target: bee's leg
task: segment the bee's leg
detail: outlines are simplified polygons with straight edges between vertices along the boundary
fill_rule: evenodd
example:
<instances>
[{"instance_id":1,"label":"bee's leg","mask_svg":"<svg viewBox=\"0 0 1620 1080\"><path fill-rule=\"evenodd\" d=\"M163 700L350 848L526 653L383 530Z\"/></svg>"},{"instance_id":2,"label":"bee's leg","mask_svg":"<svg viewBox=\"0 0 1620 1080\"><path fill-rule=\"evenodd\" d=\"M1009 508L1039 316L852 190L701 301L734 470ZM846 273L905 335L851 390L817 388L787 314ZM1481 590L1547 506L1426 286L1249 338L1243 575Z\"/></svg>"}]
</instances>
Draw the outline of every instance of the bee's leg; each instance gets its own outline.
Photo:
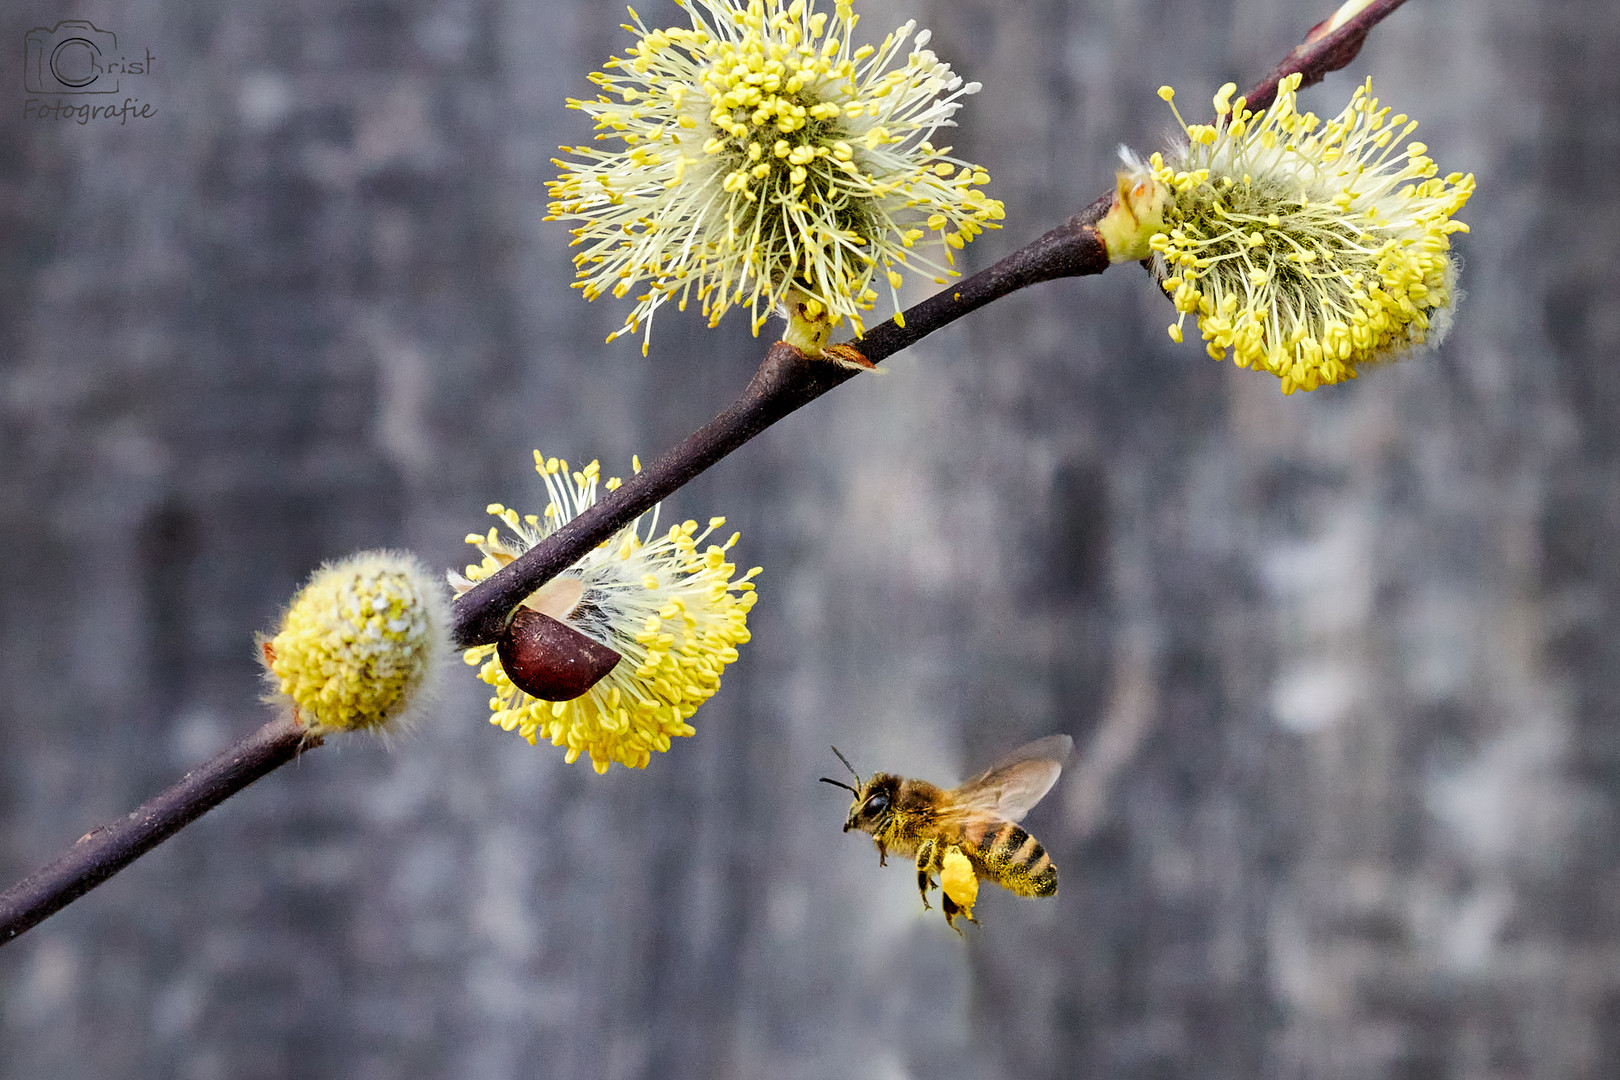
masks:
<instances>
[{"instance_id":1,"label":"bee's leg","mask_svg":"<svg viewBox=\"0 0 1620 1080\"><path fill-rule=\"evenodd\" d=\"M887 847L885 843L880 839L874 837L874 841L880 854L880 866L886 866Z\"/></svg>"},{"instance_id":2,"label":"bee's leg","mask_svg":"<svg viewBox=\"0 0 1620 1080\"><path fill-rule=\"evenodd\" d=\"M916 858L917 882L925 911L932 909L928 899L928 892L933 886L930 873L937 850L936 842L930 838L920 845Z\"/></svg>"},{"instance_id":3,"label":"bee's leg","mask_svg":"<svg viewBox=\"0 0 1620 1080\"><path fill-rule=\"evenodd\" d=\"M925 911L931 909L927 894L933 884L927 869L919 868L917 872L917 880L919 891Z\"/></svg>"},{"instance_id":4,"label":"bee's leg","mask_svg":"<svg viewBox=\"0 0 1620 1080\"><path fill-rule=\"evenodd\" d=\"M949 927L957 932L961 936L965 936L964 931L954 923L961 910L948 893L942 893L942 904L944 916Z\"/></svg>"},{"instance_id":5,"label":"bee's leg","mask_svg":"<svg viewBox=\"0 0 1620 1080\"><path fill-rule=\"evenodd\" d=\"M962 928L956 925L955 920L959 917L977 925L979 921L967 910L962 908L953 901L948 893L942 893L942 905L947 924L960 935L965 936Z\"/></svg>"}]
</instances>

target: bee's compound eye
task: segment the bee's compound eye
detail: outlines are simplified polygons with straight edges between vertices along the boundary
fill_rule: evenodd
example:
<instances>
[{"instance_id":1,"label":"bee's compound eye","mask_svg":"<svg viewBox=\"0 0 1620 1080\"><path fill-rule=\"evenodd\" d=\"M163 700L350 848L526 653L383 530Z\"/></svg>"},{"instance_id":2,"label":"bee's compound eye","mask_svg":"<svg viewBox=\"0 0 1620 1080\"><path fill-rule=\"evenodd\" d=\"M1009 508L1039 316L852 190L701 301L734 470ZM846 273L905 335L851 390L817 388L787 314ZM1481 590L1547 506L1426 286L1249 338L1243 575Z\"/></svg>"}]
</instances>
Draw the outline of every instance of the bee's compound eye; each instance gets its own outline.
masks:
<instances>
[{"instance_id":1,"label":"bee's compound eye","mask_svg":"<svg viewBox=\"0 0 1620 1080\"><path fill-rule=\"evenodd\" d=\"M889 805L889 797L881 792L870 797L863 806L864 813L875 814L880 813L887 809Z\"/></svg>"}]
</instances>

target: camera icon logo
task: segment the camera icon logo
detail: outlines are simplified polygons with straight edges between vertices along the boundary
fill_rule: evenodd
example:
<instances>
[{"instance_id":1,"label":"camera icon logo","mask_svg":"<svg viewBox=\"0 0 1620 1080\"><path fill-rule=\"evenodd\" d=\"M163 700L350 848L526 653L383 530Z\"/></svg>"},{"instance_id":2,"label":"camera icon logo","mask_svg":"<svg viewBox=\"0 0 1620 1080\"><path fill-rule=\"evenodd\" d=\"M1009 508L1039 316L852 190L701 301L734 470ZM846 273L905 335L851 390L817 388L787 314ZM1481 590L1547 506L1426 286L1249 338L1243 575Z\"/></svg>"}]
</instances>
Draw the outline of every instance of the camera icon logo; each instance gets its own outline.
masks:
<instances>
[{"instance_id":1,"label":"camera icon logo","mask_svg":"<svg viewBox=\"0 0 1620 1080\"><path fill-rule=\"evenodd\" d=\"M52 28L36 27L25 34L25 90L37 94L111 94L119 92L119 75L124 74L146 74L145 65L126 63L119 51L116 34L98 28L86 20L61 20Z\"/></svg>"}]
</instances>

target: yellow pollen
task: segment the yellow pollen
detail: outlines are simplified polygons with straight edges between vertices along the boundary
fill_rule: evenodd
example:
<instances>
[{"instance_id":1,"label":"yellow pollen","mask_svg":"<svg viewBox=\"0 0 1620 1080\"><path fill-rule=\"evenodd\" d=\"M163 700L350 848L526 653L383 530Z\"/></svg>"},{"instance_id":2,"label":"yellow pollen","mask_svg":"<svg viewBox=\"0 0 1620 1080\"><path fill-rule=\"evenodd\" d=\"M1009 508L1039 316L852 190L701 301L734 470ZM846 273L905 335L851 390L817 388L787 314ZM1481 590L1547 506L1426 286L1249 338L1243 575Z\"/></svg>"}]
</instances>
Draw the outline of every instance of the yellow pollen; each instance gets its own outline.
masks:
<instances>
[{"instance_id":1,"label":"yellow pollen","mask_svg":"<svg viewBox=\"0 0 1620 1080\"><path fill-rule=\"evenodd\" d=\"M1307 390L1356 377L1358 365L1377 362L1432 340L1448 323L1456 270L1449 253L1449 235L1467 228L1452 219L1473 193L1473 176L1454 172L1441 181L1423 143L1409 142L1403 152L1392 152L1393 138L1411 133L1412 122L1379 106L1365 82L1346 109L1319 130L1315 116L1296 112L1297 75L1282 80L1275 103L1263 113L1251 112L1229 83L1215 97L1216 123L1183 127L1189 144L1169 161L1155 153L1145 170L1167 199L1161 227L1143 247L1153 255L1162 286L1182 316L1169 332L1179 342L1184 319L1193 314L1209 355L1277 375L1284 391ZM1163 87L1159 96L1173 105L1173 92Z\"/></svg>"}]
</instances>

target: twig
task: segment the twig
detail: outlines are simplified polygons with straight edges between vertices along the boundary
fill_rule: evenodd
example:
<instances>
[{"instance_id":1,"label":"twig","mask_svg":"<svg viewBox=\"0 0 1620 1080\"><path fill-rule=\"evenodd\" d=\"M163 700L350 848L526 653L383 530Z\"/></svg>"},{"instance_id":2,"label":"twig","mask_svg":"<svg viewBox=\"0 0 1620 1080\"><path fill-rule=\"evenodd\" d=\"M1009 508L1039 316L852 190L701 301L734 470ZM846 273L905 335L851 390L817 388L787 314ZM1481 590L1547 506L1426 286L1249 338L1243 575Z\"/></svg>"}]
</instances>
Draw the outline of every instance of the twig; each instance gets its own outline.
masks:
<instances>
[{"instance_id":1,"label":"twig","mask_svg":"<svg viewBox=\"0 0 1620 1080\"><path fill-rule=\"evenodd\" d=\"M523 599L652 506L779 419L854 376L853 370L820 360L808 360L780 341L772 347L740 398L703 428L523 555L456 599L453 636L462 648L497 642L514 610ZM1094 226L1111 207L1112 194L1099 198L1073 218L985 270L937 294L851 343L866 360L876 363L982 305L1018 289L1055 278L1099 273L1109 265L1106 249ZM1281 78L1297 72L1307 86L1354 60L1371 28L1406 0L1351 0L1318 26L1247 96L1250 108L1263 109L1272 102Z\"/></svg>"},{"instance_id":2,"label":"twig","mask_svg":"<svg viewBox=\"0 0 1620 1080\"><path fill-rule=\"evenodd\" d=\"M1258 112L1268 107L1273 101L1282 78L1295 73L1302 74L1300 87L1318 84L1328 74L1347 66L1359 53L1371 28L1407 0L1349 0L1332 16L1311 29L1302 43L1294 48L1275 69L1246 95L1247 107Z\"/></svg>"},{"instance_id":3,"label":"twig","mask_svg":"<svg viewBox=\"0 0 1620 1080\"><path fill-rule=\"evenodd\" d=\"M517 560L459 597L452 632L461 647L496 642L518 602L631 520L775 422L854 376L852 369L805 357L790 345L775 344L738 400L698 431ZM287 717L265 725L124 818L87 833L60 858L0 895L0 947L101 883L226 798L320 742ZM990 301L1027 286L1061 277L1099 273L1109 265L1106 250L1094 227L1109 207L1112 195L1102 197L1065 223L991 267L922 302L859 339L857 355L875 364ZM1281 78L1298 71L1308 86L1353 60L1372 27L1405 0L1350 0L1337 14L1317 27L1247 97L1251 109L1269 105Z\"/></svg>"},{"instance_id":4,"label":"twig","mask_svg":"<svg viewBox=\"0 0 1620 1080\"><path fill-rule=\"evenodd\" d=\"M310 734L289 716L272 721L189 773L184 778L125 817L102 826L81 837L62 857L0 894L0 946L8 942L101 883L219 803L322 740Z\"/></svg>"},{"instance_id":5,"label":"twig","mask_svg":"<svg viewBox=\"0 0 1620 1080\"><path fill-rule=\"evenodd\" d=\"M497 641L521 600L629 522L776 421L853 377L857 371L820 359L810 359L785 342L773 345L743 392L733 404L685 440L557 530L551 536L457 599L452 635L462 648ZM904 314L904 328L891 319L858 340L859 354L874 364L980 306L1027 285L1062 276L1098 273L1109 266L1106 250L1093 225L1110 206L1105 197L1071 220L987 269L914 306Z\"/></svg>"}]
</instances>

